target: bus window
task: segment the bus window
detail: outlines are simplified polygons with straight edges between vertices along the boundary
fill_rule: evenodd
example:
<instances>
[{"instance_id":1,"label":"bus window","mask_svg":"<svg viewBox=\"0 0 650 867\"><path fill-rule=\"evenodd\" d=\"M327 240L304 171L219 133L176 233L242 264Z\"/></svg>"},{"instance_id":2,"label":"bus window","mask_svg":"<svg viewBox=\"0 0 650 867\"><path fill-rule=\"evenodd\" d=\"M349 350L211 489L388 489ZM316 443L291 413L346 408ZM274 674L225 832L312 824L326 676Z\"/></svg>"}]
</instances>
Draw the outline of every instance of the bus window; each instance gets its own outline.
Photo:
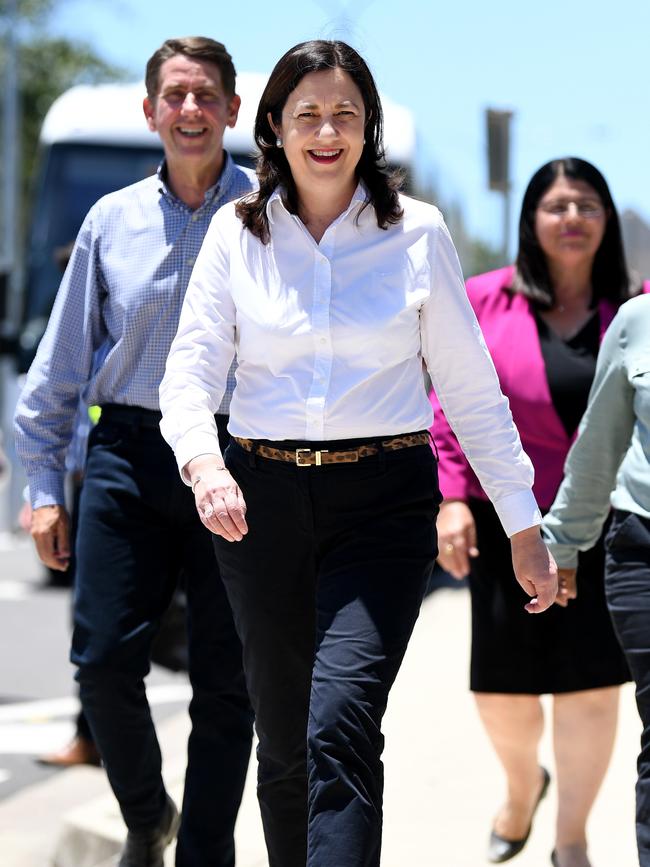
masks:
<instances>
[{"instance_id":1,"label":"bus window","mask_svg":"<svg viewBox=\"0 0 650 867\"><path fill-rule=\"evenodd\" d=\"M44 154L42 173L33 205L33 219L26 255L26 286L19 346L19 370L24 372L28 368L44 331L62 274L57 259L57 251L74 241L85 216L92 205L104 195L141 179L154 173L162 157L162 150L158 147L111 146L67 143L58 143L51 146Z\"/></svg>"}]
</instances>

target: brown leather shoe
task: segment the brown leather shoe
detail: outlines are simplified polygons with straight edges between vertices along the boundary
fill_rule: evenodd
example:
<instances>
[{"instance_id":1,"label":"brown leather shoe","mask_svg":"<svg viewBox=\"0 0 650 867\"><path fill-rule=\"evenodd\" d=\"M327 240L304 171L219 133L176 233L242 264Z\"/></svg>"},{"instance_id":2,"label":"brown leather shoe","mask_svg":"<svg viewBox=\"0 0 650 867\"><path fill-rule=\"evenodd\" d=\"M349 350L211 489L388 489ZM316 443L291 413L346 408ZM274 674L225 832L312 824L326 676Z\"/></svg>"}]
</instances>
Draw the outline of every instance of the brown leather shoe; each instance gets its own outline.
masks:
<instances>
[{"instance_id":1,"label":"brown leather shoe","mask_svg":"<svg viewBox=\"0 0 650 867\"><path fill-rule=\"evenodd\" d=\"M84 765L101 766L101 758L95 744L91 741L83 737L76 735L69 744L59 751L41 756L37 757L36 761L41 764L62 767L69 767L79 765Z\"/></svg>"}]
</instances>

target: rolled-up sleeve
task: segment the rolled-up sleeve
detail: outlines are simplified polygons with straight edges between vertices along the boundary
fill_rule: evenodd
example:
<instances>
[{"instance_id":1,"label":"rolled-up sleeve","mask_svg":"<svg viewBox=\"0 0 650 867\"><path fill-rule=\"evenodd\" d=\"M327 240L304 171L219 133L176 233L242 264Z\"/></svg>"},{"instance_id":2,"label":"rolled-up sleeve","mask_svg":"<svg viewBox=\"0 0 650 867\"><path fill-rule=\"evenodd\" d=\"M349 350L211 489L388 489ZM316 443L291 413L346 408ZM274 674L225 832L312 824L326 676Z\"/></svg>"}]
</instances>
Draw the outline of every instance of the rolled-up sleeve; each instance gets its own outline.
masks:
<instances>
[{"instance_id":1,"label":"rolled-up sleeve","mask_svg":"<svg viewBox=\"0 0 650 867\"><path fill-rule=\"evenodd\" d=\"M229 369L235 354L235 308L230 289L228 245L222 225L225 207L213 218L196 261L184 300L177 333L171 346L160 388L161 432L173 450L184 481L189 481L182 470L191 459L201 454L214 454L221 457L216 425L214 418L225 390Z\"/></svg>"},{"instance_id":2,"label":"rolled-up sleeve","mask_svg":"<svg viewBox=\"0 0 650 867\"><path fill-rule=\"evenodd\" d=\"M432 250L432 291L421 312L421 325L423 354L435 392L446 418L471 466L492 503L508 536L540 523L541 516L532 491L534 472L532 463L524 451L506 397L502 394L496 371L467 295L457 254L442 219L436 231L437 238Z\"/></svg>"}]
</instances>

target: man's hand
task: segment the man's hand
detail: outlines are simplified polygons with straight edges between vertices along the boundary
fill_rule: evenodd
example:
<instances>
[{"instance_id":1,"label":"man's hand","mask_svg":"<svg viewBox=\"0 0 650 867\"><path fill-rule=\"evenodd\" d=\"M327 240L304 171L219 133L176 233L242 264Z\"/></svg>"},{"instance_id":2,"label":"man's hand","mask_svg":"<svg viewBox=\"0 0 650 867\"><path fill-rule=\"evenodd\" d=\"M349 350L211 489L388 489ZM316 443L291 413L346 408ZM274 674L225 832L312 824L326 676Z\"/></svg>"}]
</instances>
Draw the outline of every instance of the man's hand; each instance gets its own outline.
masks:
<instances>
[{"instance_id":1,"label":"man's hand","mask_svg":"<svg viewBox=\"0 0 650 867\"><path fill-rule=\"evenodd\" d=\"M69 536L69 517L64 507L60 505L50 505L35 509L32 513L30 531L35 543L39 558L49 568L59 571L64 571L68 569L70 557Z\"/></svg>"},{"instance_id":2,"label":"man's hand","mask_svg":"<svg viewBox=\"0 0 650 867\"><path fill-rule=\"evenodd\" d=\"M193 459L184 467L192 482L197 510L203 524L213 533L231 542L240 541L249 530L245 519L246 505L242 493L232 476L215 455L202 455Z\"/></svg>"},{"instance_id":3,"label":"man's hand","mask_svg":"<svg viewBox=\"0 0 650 867\"><path fill-rule=\"evenodd\" d=\"M457 580L464 578L470 571L469 558L477 557L479 553L476 543L476 529L473 516L467 504L461 500L446 500L441 504L437 522L438 547L439 551L437 559L440 566Z\"/></svg>"},{"instance_id":4,"label":"man's hand","mask_svg":"<svg viewBox=\"0 0 650 867\"><path fill-rule=\"evenodd\" d=\"M567 607L569 601L577 598L576 569L558 568L558 591L555 602L562 607Z\"/></svg>"},{"instance_id":5,"label":"man's hand","mask_svg":"<svg viewBox=\"0 0 650 867\"><path fill-rule=\"evenodd\" d=\"M513 568L518 582L527 594L532 597L531 601L524 606L529 613L538 613L542 612L551 606L557 597L558 587L557 567L553 558L542 540L539 527L532 527L512 535L511 540Z\"/></svg>"}]
</instances>

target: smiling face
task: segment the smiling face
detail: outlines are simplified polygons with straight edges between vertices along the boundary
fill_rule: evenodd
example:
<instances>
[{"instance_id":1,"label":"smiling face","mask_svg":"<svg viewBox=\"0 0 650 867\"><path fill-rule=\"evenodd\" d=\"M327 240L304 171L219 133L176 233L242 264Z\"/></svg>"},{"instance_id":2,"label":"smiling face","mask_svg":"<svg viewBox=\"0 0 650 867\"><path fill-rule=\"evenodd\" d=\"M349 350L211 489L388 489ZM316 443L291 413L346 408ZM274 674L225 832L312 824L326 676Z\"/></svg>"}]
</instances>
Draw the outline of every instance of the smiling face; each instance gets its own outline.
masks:
<instances>
[{"instance_id":1,"label":"smiling face","mask_svg":"<svg viewBox=\"0 0 650 867\"><path fill-rule=\"evenodd\" d=\"M269 115L269 123L282 141L286 157L300 198L309 197L321 190L331 195L352 195L356 186L356 171L363 149L366 116L361 92L348 73L339 68L307 73L288 97L282 112L281 123L277 126Z\"/></svg>"},{"instance_id":2,"label":"smiling face","mask_svg":"<svg viewBox=\"0 0 650 867\"><path fill-rule=\"evenodd\" d=\"M163 144L167 161L172 170L191 166L192 170L220 172L223 155L223 137L226 127L233 127L236 123L240 100L237 95L229 95L224 91L219 68L212 63L177 55L165 61L160 68L156 99L145 98L143 106L149 129L158 132Z\"/></svg>"},{"instance_id":3,"label":"smiling face","mask_svg":"<svg viewBox=\"0 0 650 867\"><path fill-rule=\"evenodd\" d=\"M592 186L585 181L572 179L561 174L555 180L540 199L535 214L535 232L541 248L549 261L562 266L576 266L593 260L603 239L607 221L607 213L602 201Z\"/></svg>"}]
</instances>

